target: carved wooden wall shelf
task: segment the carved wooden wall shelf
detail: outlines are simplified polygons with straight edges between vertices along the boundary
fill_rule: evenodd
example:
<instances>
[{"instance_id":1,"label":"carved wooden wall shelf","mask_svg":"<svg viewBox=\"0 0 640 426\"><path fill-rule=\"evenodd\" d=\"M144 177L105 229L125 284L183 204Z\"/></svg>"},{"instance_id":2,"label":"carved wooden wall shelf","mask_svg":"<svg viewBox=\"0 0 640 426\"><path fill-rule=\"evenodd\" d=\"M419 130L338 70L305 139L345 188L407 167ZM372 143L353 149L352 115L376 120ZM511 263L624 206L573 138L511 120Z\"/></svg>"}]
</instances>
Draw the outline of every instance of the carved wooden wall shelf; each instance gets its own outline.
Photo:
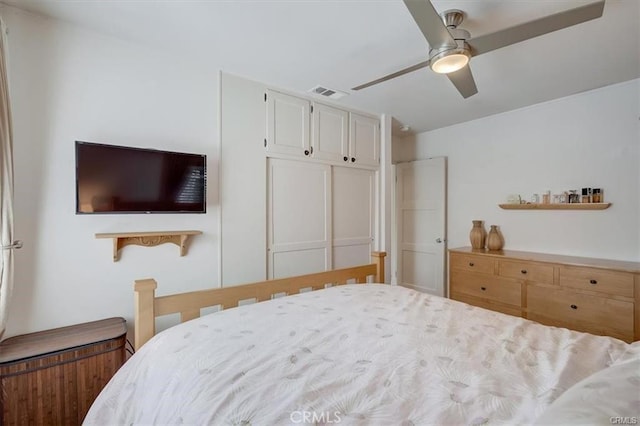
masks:
<instances>
[{"instance_id":1,"label":"carved wooden wall shelf","mask_svg":"<svg viewBox=\"0 0 640 426\"><path fill-rule=\"evenodd\" d=\"M100 233L94 234L96 238L113 238L113 262L119 261L119 252L124 246L131 245L135 245L151 247L166 243L172 243L177 245L180 249L180 256L185 256L187 252L186 242L190 236L203 234L201 231L193 230L185 231L167 231L145 232L111 233Z\"/></svg>"}]
</instances>

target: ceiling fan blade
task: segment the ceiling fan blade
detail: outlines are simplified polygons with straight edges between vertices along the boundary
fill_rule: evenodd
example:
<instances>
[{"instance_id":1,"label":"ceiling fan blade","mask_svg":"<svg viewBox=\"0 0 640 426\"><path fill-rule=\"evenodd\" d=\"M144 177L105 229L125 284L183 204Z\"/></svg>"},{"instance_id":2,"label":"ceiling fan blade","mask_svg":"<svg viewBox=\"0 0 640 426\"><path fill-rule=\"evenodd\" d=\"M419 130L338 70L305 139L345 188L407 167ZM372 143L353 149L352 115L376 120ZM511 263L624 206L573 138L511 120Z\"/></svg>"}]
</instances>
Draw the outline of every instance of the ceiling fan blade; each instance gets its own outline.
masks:
<instances>
[{"instance_id":1,"label":"ceiling fan blade","mask_svg":"<svg viewBox=\"0 0 640 426\"><path fill-rule=\"evenodd\" d=\"M605 0L598 0L600 1L551 15L511 27L506 29L467 40L473 54L475 56L532 38L561 29L601 17L602 17Z\"/></svg>"},{"instance_id":2,"label":"ceiling fan blade","mask_svg":"<svg viewBox=\"0 0 640 426\"><path fill-rule=\"evenodd\" d=\"M351 90L360 90L371 86L394 78L414 71L425 67L429 66L430 62L429 60L422 62L412 66L393 73L377 79L353 88Z\"/></svg>"},{"instance_id":3,"label":"ceiling fan blade","mask_svg":"<svg viewBox=\"0 0 640 426\"><path fill-rule=\"evenodd\" d=\"M477 88L472 74L469 66L468 65L457 71L450 73L446 74L449 79L454 85L460 93L465 99L477 93Z\"/></svg>"},{"instance_id":4,"label":"ceiling fan blade","mask_svg":"<svg viewBox=\"0 0 640 426\"><path fill-rule=\"evenodd\" d=\"M431 48L439 48L448 46L452 48L457 46L455 41L444 24L441 18L429 0L403 0L405 5L428 42Z\"/></svg>"}]
</instances>

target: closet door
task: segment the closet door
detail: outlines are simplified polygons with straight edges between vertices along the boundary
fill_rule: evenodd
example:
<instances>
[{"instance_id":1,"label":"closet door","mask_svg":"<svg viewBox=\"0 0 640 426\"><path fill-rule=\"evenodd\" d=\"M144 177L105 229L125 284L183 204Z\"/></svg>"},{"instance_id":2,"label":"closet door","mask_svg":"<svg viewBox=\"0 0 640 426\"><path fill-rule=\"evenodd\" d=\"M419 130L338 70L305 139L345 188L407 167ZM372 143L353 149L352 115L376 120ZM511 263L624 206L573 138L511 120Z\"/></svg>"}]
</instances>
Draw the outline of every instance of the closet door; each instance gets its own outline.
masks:
<instances>
[{"instance_id":1,"label":"closet door","mask_svg":"<svg viewBox=\"0 0 640 426\"><path fill-rule=\"evenodd\" d=\"M269 166L268 181L268 277L271 279L323 271L331 269L331 167L327 165L279 159L268 159Z\"/></svg>"},{"instance_id":2,"label":"closet door","mask_svg":"<svg viewBox=\"0 0 640 426\"><path fill-rule=\"evenodd\" d=\"M375 212L375 171L338 166L332 168L332 200L333 222L333 269L342 268L370 263L371 255L373 248Z\"/></svg>"},{"instance_id":3,"label":"closet door","mask_svg":"<svg viewBox=\"0 0 640 426\"><path fill-rule=\"evenodd\" d=\"M349 161L354 162L361 165L378 166L380 156L379 152L380 148L380 121L374 118L354 113L350 113L350 138Z\"/></svg>"},{"instance_id":4,"label":"closet door","mask_svg":"<svg viewBox=\"0 0 640 426\"><path fill-rule=\"evenodd\" d=\"M333 107L318 103L314 103L312 117L313 128L312 149L312 155L314 158L333 161L343 161L343 156L347 156L348 148L348 137L349 115L347 111L341 110Z\"/></svg>"},{"instance_id":5,"label":"closet door","mask_svg":"<svg viewBox=\"0 0 640 426\"><path fill-rule=\"evenodd\" d=\"M267 151L271 153L276 153L294 155L302 157L310 155L310 101L292 96L269 90L266 94L267 110L267 139L266 143Z\"/></svg>"}]
</instances>

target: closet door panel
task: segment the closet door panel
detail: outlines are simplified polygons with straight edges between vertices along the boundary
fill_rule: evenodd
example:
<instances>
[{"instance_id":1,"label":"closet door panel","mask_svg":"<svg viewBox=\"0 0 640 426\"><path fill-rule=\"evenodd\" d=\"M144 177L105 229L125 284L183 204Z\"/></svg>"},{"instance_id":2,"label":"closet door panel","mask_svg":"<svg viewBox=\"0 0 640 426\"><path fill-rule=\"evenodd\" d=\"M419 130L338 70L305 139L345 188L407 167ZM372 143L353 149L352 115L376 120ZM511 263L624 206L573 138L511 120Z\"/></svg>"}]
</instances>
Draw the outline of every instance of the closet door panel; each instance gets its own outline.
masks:
<instances>
[{"instance_id":1,"label":"closet door panel","mask_svg":"<svg viewBox=\"0 0 640 426\"><path fill-rule=\"evenodd\" d=\"M320 272L327 269L325 260L326 254L326 248L318 248L314 249L301 249L289 251L281 251L274 253L273 260L273 272L274 278L278 278L301 275L316 272Z\"/></svg>"},{"instance_id":2,"label":"closet door panel","mask_svg":"<svg viewBox=\"0 0 640 426\"><path fill-rule=\"evenodd\" d=\"M354 113L350 113L350 162L354 159L357 164L376 166L379 165L380 135L380 120Z\"/></svg>"},{"instance_id":3,"label":"closet door panel","mask_svg":"<svg viewBox=\"0 0 640 426\"><path fill-rule=\"evenodd\" d=\"M375 217L375 171L335 166L332 170L332 186L333 236L332 244L334 253L333 258L335 268L347 267L370 263L370 255L373 248Z\"/></svg>"},{"instance_id":4,"label":"closet door panel","mask_svg":"<svg viewBox=\"0 0 640 426\"><path fill-rule=\"evenodd\" d=\"M371 263L371 246L370 242L365 244L358 244L339 246L333 246L333 268L338 269L362 265Z\"/></svg>"},{"instance_id":5,"label":"closet door panel","mask_svg":"<svg viewBox=\"0 0 640 426\"><path fill-rule=\"evenodd\" d=\"M273 91L267 91L267 152L294 155L302 157L309 155L310 145L309 128L310 130L310 104L307 100Z\"/></svg>"},{"instance_id":6,"label":"closet door panel","mask_svg":"<svg viewBox=\"0 0 640 426\"><path fill-rule=\"evenodd\" d=\"M343 161L343 156L348 156L348 137L349 115L347 111L342 110L318 103L314 103L313 115L313 136L312 140L313 154L314 158L333 161Z\"/></svg>"},{"instance_id":7,"label":"closet door panel","mask_svg":"<svg viewBox=\"0 0 640 426\"><path fill-rule=\"evenodd\" d=\"M331 185L331 167L326 165L305 163L300 161L269 159L268 206L268 250L269 278L279 278L285 276L310 273L331 269L331 199L330 195Z\"/></svg>"}]
</instances>

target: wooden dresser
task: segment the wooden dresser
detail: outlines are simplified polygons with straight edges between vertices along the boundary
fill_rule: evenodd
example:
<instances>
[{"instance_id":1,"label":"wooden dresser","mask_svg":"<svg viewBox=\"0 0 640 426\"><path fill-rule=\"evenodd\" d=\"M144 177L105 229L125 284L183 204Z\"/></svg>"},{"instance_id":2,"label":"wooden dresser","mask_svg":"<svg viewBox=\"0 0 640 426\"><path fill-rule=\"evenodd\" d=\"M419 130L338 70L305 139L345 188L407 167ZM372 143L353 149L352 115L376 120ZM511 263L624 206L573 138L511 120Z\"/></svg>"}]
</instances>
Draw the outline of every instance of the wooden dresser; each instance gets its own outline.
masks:
<instances>
[{"instance_id":1,"label":"wooden dresser","mask_svg":"<svg viewBox=\"0 0 640 426\"><path fill-rule=\"evenodd\" d=\"M111 318L103 320L13 337L0 343L0 425L29 425L33 424L80 425L95 398L125 360L126 324L124 318Z\"/></svg>"},{"instance_id":2,"label":"wooden dresser","mask_svg":"<svg viewBox=\"0 0 640 426\"><path fill-rule=\"evenodd\" d=\"M492 252L465 247L449 250L449 294L452 299L512 315L519 316L545 324L601 335L608 335L630 342L640 339L640 263L507 250Z\"/></svg>"}]
</instances>

